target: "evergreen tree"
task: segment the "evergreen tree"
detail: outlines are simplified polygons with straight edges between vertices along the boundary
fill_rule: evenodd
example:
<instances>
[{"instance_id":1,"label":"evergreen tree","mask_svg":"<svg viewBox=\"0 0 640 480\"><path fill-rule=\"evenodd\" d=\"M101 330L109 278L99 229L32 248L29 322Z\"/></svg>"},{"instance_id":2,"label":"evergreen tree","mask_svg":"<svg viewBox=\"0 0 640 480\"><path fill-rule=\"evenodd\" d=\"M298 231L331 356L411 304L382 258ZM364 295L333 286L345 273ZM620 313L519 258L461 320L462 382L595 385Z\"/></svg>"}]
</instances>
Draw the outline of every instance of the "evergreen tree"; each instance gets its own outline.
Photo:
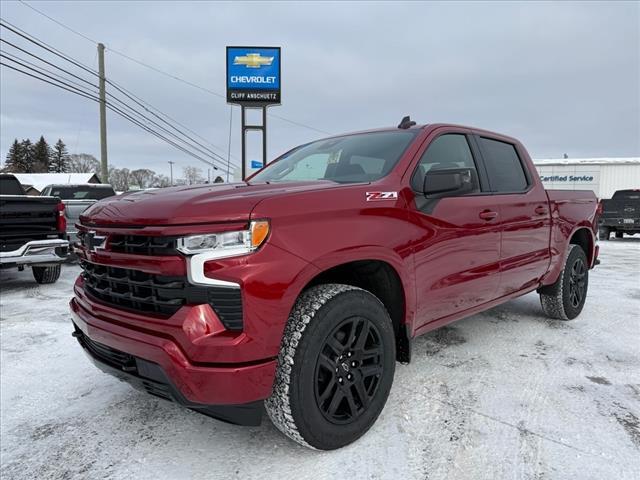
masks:
<instances>
[{"instance_id":1,"label":"evergreen tree","mask_svg":"<svg viewBox=\"0 0 640 480\"><path fill-rule=\"evenodd\" d=\"M67 151L66 146L63 141L59 139L53 148L52 151L49 164L49 171L56 173L63 173L69 171L69 156Z\"/></svg>"},{"instance_id":2,"label":"evergreen tree","mask_svg":"<svg viewBox=\"0 0 640 480\"><path fill-rule=\"evenodd\" d=\"M16 138L13 143L9 150L5 161L5 165L4 169L8 172L12 172L17 173L21 171L20 164L22 153L22 148L20 143Z\"/></svg>"},{"instance_id":3,"label":"evergreen tree","mask_svg":"<svg viewBox=\"0 0 640 480\"><path fill-rule=\"evenodd\" d=\"M49 171L49 166L51 155L51 149L42 135L39 140L33 146L33 156L34 172L40 173Z\"/></svg>"},{"instance_id":4,"label":"evergreen tree","mask_svg":"<svg viewBox=\"0 0 640 480\"><path fill-rule=\"evenodd\" d=\"M16 173L35 173L38 171L35 167L34 157L33 146L32 142L28 139L25 140L23 139L20 145L20 153L18 165L18 170L17 168Z\"/></svg>"}]
</instances>

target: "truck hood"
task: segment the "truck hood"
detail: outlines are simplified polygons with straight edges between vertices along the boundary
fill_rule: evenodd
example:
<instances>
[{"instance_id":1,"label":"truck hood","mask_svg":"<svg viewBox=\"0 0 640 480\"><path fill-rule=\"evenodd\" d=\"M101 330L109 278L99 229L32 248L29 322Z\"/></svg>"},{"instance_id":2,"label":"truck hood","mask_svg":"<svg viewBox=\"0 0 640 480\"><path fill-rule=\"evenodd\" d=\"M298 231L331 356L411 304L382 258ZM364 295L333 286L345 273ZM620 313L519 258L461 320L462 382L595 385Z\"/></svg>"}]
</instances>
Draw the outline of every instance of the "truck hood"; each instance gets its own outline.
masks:
<instances>
[{"instance_id":1,"label":"truck hood","mask_svg":"<svg viewBox=\"0 0 640 480\"><path fill-rule=\"evenodd\" d=\"M263 199L270 196L333 188L340 185L327 181L316 182L266 183L253 184L249 183L221 184L174 187L128 193L102 200L87 209L80 217L81 224L103 226L139 226L184 225L223 222L248 222L252 209Z\"/></svg>"}]
</instances>

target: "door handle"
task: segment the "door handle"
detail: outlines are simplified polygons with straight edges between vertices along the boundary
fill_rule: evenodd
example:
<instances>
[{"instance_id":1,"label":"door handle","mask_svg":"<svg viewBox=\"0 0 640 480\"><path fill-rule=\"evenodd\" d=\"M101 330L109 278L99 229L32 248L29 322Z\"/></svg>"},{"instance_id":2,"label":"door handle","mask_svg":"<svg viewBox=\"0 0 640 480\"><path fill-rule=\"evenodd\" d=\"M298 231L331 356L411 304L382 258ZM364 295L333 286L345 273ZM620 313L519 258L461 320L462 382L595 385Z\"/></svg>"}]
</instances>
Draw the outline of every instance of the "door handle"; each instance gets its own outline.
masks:
<instances>
[{"instance_id":1,"label":"door handle","mask_svg":"<svg viewBox=\"0 0 640 480\"><path fill-rule=\"evenodd\" d=\"M534 211L535 211L536 214L540 215L544 215L548 213L548 211L546 207L542 206L537 206Z\"/></svg>"},{"instance_id":2,"label":"door handle","mask_svg":"<svg viewBox=\"0 0 640 480\"><path fill-rule=\"evenodd\" d=\"M495 219L498 215L498 213L494 211L489 210L485 210L481 212L480 211L479 216L481 219L489 221Z\"/></svg>"}]
</instances>

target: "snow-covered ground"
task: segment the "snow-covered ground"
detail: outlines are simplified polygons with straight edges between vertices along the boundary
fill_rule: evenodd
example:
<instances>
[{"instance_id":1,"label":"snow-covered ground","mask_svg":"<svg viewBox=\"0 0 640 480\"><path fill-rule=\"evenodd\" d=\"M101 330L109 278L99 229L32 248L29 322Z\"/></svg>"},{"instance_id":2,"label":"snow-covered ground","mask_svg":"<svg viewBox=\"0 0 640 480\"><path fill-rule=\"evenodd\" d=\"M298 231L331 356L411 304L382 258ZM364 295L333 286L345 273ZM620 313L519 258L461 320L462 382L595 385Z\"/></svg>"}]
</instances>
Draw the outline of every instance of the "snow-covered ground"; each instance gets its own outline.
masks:
<instances>
[{"instance_id":1,"label":"snow-covered ground","mask_svg":"<svg viewBox=\"0 0 640 480\"><path fill-rule=\"evenodd\" d=\"M92 366L72 336L67 304L77 267L65 266L61 280L52 286L36 286L29 272L1 272L0 329L1 357L1 477L6 479L83 478L159 478L390 479L640 479L640 237L602 242L601 265L592 271L588 301L580 318L568 323L544 319L535 293L433 332L414 341L414 362L398 368L390 398L378 422L360 441L336 452L314 452L301 447L279 434L267 419L257 428L230 426L136 391Z\"/></svg>"}]
</instances>

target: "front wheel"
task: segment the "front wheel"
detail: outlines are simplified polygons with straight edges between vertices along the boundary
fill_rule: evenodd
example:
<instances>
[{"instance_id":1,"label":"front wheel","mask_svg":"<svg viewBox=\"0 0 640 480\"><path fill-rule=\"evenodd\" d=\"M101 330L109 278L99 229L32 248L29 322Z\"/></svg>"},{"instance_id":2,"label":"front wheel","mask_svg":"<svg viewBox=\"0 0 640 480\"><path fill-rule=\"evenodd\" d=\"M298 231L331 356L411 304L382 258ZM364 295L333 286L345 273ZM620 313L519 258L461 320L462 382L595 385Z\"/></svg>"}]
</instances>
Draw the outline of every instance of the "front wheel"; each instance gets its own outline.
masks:
<instances>
[{"instance_id":1,"label":"front wheel","mask_svg":"<svg viewBox=\"0 0 640 480\"><path fill-rule=\"evenodd\" d=\"M569 248L564 267L558 279L554 284L544 287L539 290L542 309L547 316L554 319L571 320L577 317L583 309L588 289L588 261L584 250L578 245L571 244Z\"/></svg>"},{"instance_id":2,"label":"front wheel","mask_svg":"<svg viewBox=\"0 0 640 480\"><path fill-rule=\"evenodd\" d=\"M37 283L42 284L50 284L56 282L60 276L61 271L61 267L60 263L55 265L45 267L41 266L36 266L32 267L32 272L33 276Z\"/></svg>"},{"instance_id":3,"label":"front wheel","mask_svg":"<svg viewBox=\"0 0 640 480\"><path fill-rule=\"evenodd\" d=\"M393 380L395 368L395 344L392 322L383 304L371 293L353 286L338 284L326 284L313 287L303 293L297 301L284 332L272 396L264 402L267 412L276 427L293 440L305 446L322 450L330 450L342 447L358 439L373 425L385 405Z\"/></svg>"}]
</instances>

